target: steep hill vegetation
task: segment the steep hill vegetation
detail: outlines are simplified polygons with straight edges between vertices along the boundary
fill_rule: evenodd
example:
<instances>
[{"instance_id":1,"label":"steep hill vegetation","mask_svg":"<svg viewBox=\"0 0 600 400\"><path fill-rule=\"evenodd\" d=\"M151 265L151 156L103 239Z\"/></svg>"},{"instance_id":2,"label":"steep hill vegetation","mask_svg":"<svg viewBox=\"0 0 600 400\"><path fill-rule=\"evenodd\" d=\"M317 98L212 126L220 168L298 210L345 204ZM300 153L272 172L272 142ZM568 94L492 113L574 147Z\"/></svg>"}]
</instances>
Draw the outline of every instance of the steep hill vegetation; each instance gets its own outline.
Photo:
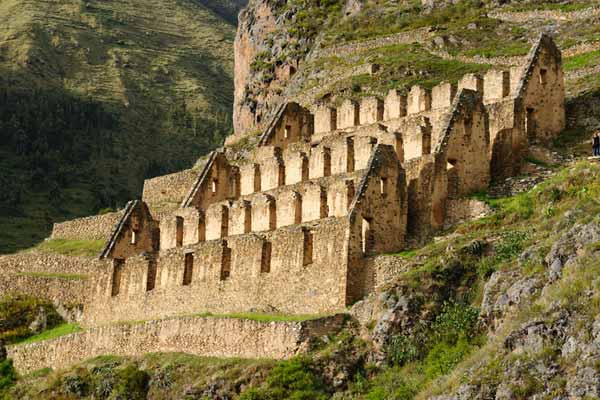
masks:
<instances>
[{"instance_id":1,"label":"steep hill vegetation","mask_svg":"<svg viewBox=\"0 0 600 400\"><path fill-rule=\"evenodd\" d=\"M568 94L573 101L585 94L593 93L597 97L600 89L599 72L596 64L600 43L598 1L572 1L552 2L533 0L522 2L501 2L488 0L432 1L358 0L354 1L332 0L325 2L302 0L287 2L253 0L249 5L257 9L267 4L275 15L277 23L273 30L258 34L253 39L257 44L257 56L252 64L245 91L239 101L264 120L278 100L293 99L307 105L323 98L335 100L341 97L358 98L369 95L384 96L390 88L406 89L415 84L431 87L444 80L455 82L464 74L470 72L484 72L493 66L509 67L518 63L527 53L535 39L543 32L550 32L564 53ZM277 75L277 67L287 62L298 63L297 73L289 81ZM600 119L593 117L588 126L600 123ZM375 64L380 68L374 74L370 67ZM246 13L250 21L253 13Z\"/></svg>"},{"instance_id":2,"label":"steep hill vegetation","mask_svg":"<svg viewBox=\"0 0 600 400\"><path fill-rule=\"evenodd\" d=\"M244 0L220 2L209 0L159 1L148 0L102 1L70 0L66 1L8 0L0 3L0 182L4 189L0 197L0 252L13 251L33 244L46 236L53 221L93 214L102 209L122 206L129 199L139 196L143 179L190 166L198 157L220 144L231 128L233 44L236 16Z\"/></svg>"}]
</instances>

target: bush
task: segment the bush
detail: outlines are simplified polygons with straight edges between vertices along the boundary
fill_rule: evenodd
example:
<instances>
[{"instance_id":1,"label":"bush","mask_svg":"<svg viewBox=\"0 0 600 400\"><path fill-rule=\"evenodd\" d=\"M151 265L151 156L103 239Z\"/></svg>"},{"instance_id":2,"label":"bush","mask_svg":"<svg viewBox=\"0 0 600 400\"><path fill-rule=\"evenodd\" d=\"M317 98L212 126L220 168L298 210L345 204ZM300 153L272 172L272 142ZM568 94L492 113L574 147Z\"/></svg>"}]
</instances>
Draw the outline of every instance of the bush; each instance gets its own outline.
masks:
<instances>
[{"instance_id":1,"label":"bush","mask_svg":"<svg viewBox=\"0 0 600 400\"><path fill-rule=\"evenodd\" d=\"M138 369L137 366L133 364L129 364L125 368L118 372L118 381L113 392L118 400L146 400L148 389L150 378L149 374L146 372Z\"/></svg>"},{"instance_id":2,"label":"bush","mask_svg":"<svg viewBox=\"0 0 600 400\"><path fill-rule=\"evenodd\" d=\"M311 367L311 360L306 357L297 357L290 360L280 362L270 373L264 386L260 388L253 388L246 391L241 395L240 400L281 400L285 399L298 400L326 400L328 396L323 383L317 376Z\"/></svg>"},{"instance_id":3,"label":"bush","mask_svg":"<svg viewBox=\"0 0 600 400\"><path fill-rule=\"evenodd\" d=\"M415 360L419 354L419 350L418 346L412 338L404 335L398 335L393 337L387 347L387 352L388 362L392 365L403 365L408 362Z\"/></svg>"},{"instance_id":4,"label":"bush","mask_svg":"<svg viewBox=\"0 0 600 400\"><path fill-rule=\"evenodd\" d=\"M16 371L13 366L12 360L6 359L0 363L0 397L3 391L10 387L16 381L17 377Z\"/></svg>"},{"instance_id":5,"label":"bush","mask_svg":"<svg viewBox=\"0 0 600 400\"><path fill-rule=\"evenodd\" d=\"M420 384L406 377L402 369L394 368L390 368L375 378L370 389L364 397L367 400L412 400L417 393L418 393Z\"/></svg>"},{"instance_id":6,"label":"bush","mask_svg":"<svg viewBox=\"0 0 600 400\"><path fill-rule=\"evenodd\" d=\"M443 342L434 346L425 359L422 367L424 375L429 379L433 379L446 374L452 370L463 358L471 352L472 347L467 340L463 338L453 345Z\"/></svg>"},{"instance_id":7,"label":"bush","mask_svg":"<svg viewBox=\"0 0 600 400\"><path fill-rule=\"evenodd\" d=\"M524 244L529 236L527 232L517 231L509 231L502 234L502 239L495 249L496 254L496 258L498 262L503 262L510 261L519 255L523 250Z\"/></svg>"},{"instance_id":8,"label":"bush","mask_svg":"<svg viewBox=\"0 0 600 400\"><path fill-rule=\"evenodd\" d=\"M28 329L32 322L37 318L40 313L45 313L47 328L52 328L62 323L63 321L50 302L27 296L18 296L14 297L6 296L0 299L0 341L10 344L31 336L35 333Z\"/></svg>"},{"instance_id":9,"label":"bush","mask_svg":"<svg viewBox=\"0 0 600 400\"><path fill-rule=\"evenodd\" d=\"M477 326L479 314L479 310L469 305L446 303L443 307L441 314L439 314L432 325L433 339L437 342L442 342L450 344L454 344L461 340L471 340L477 335Z\"/></svg>"},{"instance_id":10,"label":"bush","mask_svg":"<svg viewBox=\"0 0 600 400\"><path fill-rule=\"evenodd\" d=\"M79 397L87 396L89 389L89 384L81 376L77 375L67 375L63 380L64 393L72 395Z\"/></svg>"}]
</instances>

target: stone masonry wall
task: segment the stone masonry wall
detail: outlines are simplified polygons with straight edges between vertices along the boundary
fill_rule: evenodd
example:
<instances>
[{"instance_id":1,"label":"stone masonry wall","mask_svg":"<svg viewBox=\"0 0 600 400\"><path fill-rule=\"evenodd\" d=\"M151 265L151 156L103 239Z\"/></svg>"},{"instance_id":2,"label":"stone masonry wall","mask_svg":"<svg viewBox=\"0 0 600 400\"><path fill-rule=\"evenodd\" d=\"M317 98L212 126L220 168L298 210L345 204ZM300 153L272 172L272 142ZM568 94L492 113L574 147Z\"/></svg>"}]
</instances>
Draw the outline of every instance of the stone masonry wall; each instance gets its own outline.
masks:
<instances>
[{"instance_id":1,"label":"stone masonry wall","mask_svg":"<svg viewBox=\"0 0 600 400\"><path fill-rule=\"evenodd\" d=\"M224 240L214 240L161 251L156 257L139 256L128 258L123 265L103 269L86 309L86 325L91 326L118 320L157 318L175 314L205 312L223 313L247 311L298 313L304 314L336 312L345 308L346 255L347 251L347 218L328 218L316 224L311 223L282 228L269 232L231 236Z\"/></svg>"},{"instance_id":2,"label":"stone masonry wall","mask_svg":"<svg viewBox=\"0 0 600 400\"><path fill-rule=\"evenodd\" d=\"M23 253L0 257L0 295L11 294L29 295L44 298L48 300L64 304L71 304L75 303L82 304L86 301L93 275L106 263L95 259L80 257L71 257L53 254L33 253Z\"/></svg>"},{"instance_id":3,"label":"stone masonry wall","mask_svg":"<svg viewBox=\"0 0 600 400\"><path fill-rule=\"evenodd\" d=\"M184 198L200 172L198 169L189 169L183 171L146 180L144 184L142 199L154 209L170 209L179 207Z\"/></svg>"},{"instance_id":4,"label":"stone masonry wall","mask_svg":"<svg viewBox=\"0 0 600 400\"><path fill-rule=\"evenodd\" d=\"M8 357L12 359L17 370L23 375L48 366L58 371L83 360L106 354L121 356L139 356L152 352L183 352L200 356L285 359L307 350L311 338L337 330L343 322L343 316L338 316L303 322L260 322L249 320L228 318L196 317L191 316L153 321L137 324L114 325L94 328L84 332L64 336L56 339L32 344L12 346L8 348Z\"/></svg>"},{"instance_id":5,"label":"stone masonry wall","mask_svg":"<svg viewBox=\"0 0 600 400\"><path fill-rule=\"evenodd\" d=\"M123 215L123 211L111 213L72 220L60 223L55 223L50 238L55 239L84 240L107 240L110 236L114 227Z\"/></svg>"}]
</instances>

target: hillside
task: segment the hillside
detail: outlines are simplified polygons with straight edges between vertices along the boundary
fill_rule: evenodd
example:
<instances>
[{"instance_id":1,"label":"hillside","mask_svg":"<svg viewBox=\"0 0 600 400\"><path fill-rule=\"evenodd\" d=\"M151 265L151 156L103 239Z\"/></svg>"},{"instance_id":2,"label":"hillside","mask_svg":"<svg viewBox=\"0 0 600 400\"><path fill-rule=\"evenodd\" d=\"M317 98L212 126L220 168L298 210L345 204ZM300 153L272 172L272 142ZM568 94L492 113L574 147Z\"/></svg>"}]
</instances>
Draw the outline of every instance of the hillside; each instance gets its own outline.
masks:
<instances>
[{"instance_id":1,"label":"hillside","mask_svg":"<svg viewBox=\"0 0 600 400\"><path fill-rule=\"evenodd\" d=\"M243 1L218 2L208 1L49 1L7 0L0 3L0 82L1 182L5 190L0 197L0 253L27 247L45 237L52 222L95 213L104 208L118 208L128 200L139 196L144 178L188 167L199 157L221 143L231 126L233 42L237 12Z\"/></svg>"},{"instance_id":2,"label":"hillside","mask_svg":"<svg viewBox=\"0 0 600 400\"><path fill-rule=\"evenodd\" d=\"M397 1L375 0L355 1L329 0L323 8L319 2L304 0L285 2L254 0L242 17L237 40L237 57L246 62L236 64L235 130L237 134L231 141L247 134L252 135L270 121L271 113L281 101L290 100L309 106L320 100L334 101L341 97L359 98L370 95L384 97L391 88L405 89L417 83L429 88L443 81L455 82L467 72L484 72L494 66L510 67L522 61L533 41L543 32L550 32L563 52L569 105L574 104L583 96L597 98L600 87L597 64L600 48L598 1L564 1L559 3L533 0L524 2L466 1ZM590 112L585 120L588 127L600 124L597 113ZM290 76L284 72L289 64L297 71Z\"/></svg>"}]
</instances>

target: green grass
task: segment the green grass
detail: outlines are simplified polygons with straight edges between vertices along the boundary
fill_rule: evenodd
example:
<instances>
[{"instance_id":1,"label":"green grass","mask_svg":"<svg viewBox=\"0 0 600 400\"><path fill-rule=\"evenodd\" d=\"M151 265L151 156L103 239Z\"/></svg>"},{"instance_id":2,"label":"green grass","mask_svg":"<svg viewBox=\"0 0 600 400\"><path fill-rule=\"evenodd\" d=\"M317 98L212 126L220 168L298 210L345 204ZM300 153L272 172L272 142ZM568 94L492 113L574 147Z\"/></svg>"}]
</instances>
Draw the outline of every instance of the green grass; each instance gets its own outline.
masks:
<instances>
[{"instance_id":1,"label":"green grass","mask_svg":"<svg viewBox=\"0 0 600 400\"><path fill-rule=\"evenodd\" d=\"M319 319L331 316L331 314L294 315L272 314L250 313L241 313L219 314L209 314L200 314L197 316L208 317L222 318L245 319L260 322L301 322Z\"/></svg>"},{"instance_id":2,"label":"green grass","mask_svg":"<svg viewBox=\"0 0 600 400\"><path fill-rule=\"evenodd\" d=\"M78 281L79 280L85 280L89 278L89 276L81 274L52 273L36 272L19 272L15 275L19 276L39 278L46 279L57 279Z\"/></svg>"},{"instance_id":3,"label":"green grass","mask_svg":"<svg viewBox=\"0 0 600 400\"><path fill-rule=\"evenodd\" d=\"M43 253L48 253L72 256L80 256L91 257L98 256L103 249L106 242L103 240L78 240L56 239L50 239L41 243L33 249Z\"/></svg>"},{"instance_id":4,"label":"green grass","mask_svg":"<svg viewBox=\"0 0 600 400\"><path fill-rule=\"evenodd\" d=\"M522 4L518 4L510 5L507 9L508 11L521 12L541 10L545 10L566 12L570 12L582 10L587 9L594 5L589 2L582 1L580 2L576 1L572 1L566 4L557 4L546 2L538 3Z\"/></svg>"},{"instance_id":5,"label":"green grass","mask_svg":"<svg viewBox=\"0 0 600 400\"><path fill-rule=\"evenodd\" d=\"M18 342L15 344L23 345L30 344L53 339L74 333L82 332L84 330L77 324L70 324L66 323L57 326L57 327L47 330L37 335L28 338Z\"/></svg>"},{"instance_id":6,"label":"green grass","mask_svg":"<svg viewBox=\"0 0 600 400\"><path fill-rule=\"evenodd\" d=\"M416 257L418 255L418 251L413 249L409 250L406 250L398 253L390 254L399 257L408 259Z\"/></svg>"},{"instance_id":7,"label":"green grass","mask_svg":"<svg viewBox=\"0 0 600 400\"><path fill-rule=\"evenodd\" d=\"M565 59L564 66L564 71L571 71L584 68L596 66L600 63L600 50L590 52L571 57Z\"/></svg>"}]
</instances>

